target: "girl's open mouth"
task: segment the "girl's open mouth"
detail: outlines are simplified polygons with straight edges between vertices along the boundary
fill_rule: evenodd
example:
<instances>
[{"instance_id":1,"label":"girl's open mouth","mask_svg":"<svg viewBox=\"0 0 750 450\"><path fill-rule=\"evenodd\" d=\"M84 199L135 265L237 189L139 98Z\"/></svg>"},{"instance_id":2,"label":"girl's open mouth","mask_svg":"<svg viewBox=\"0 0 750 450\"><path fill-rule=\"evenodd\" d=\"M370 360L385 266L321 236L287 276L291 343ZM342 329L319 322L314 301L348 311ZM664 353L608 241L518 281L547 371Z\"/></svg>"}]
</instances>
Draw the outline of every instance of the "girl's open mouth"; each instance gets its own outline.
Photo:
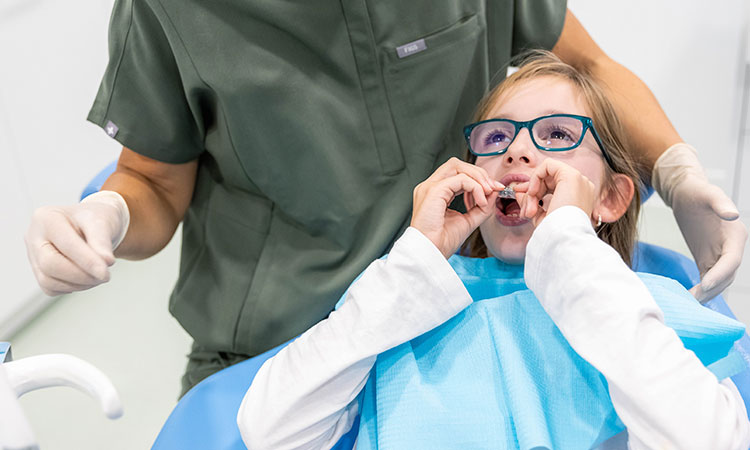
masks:
<instances>
[{"instance_id":1,"label":"girl's open mouth","mask_svg":"<svg viewBox=\"0 0 750 450\"><path fill-rule=\"evenodd\" d=\"M509 226L518 226L527 223L529 220L520 216L520 211L521 209L519 203L514 199L502 198L498 198L496 202L496 217L502 225Z\"/></svg>"}]
</instances>

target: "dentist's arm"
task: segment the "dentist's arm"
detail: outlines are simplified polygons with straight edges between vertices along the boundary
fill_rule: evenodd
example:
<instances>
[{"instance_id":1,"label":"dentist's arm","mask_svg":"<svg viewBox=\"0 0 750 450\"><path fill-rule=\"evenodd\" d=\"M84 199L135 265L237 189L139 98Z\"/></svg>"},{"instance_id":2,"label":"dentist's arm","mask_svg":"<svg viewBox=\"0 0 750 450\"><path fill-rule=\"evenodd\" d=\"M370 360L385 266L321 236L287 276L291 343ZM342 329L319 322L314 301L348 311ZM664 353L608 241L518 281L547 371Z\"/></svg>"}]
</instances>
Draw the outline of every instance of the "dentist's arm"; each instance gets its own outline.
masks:
<instances>
[{"instance_id":1,"label":"dentist's arm","mask_svg":"<svg viewBox=\"0 0 750 450\"><path fill-rule=\"evenodd\" d=\"M180 164L164 163L142 155L124 147L119 158L117 168L102 186L102 190L112 190L120 193L130 209L130 224L123 241L117 248L115 253L117 257L136 260L151 257L167 245L185 214L192 198L197 174L198 160Z\"/></svg>"}]
</instances>

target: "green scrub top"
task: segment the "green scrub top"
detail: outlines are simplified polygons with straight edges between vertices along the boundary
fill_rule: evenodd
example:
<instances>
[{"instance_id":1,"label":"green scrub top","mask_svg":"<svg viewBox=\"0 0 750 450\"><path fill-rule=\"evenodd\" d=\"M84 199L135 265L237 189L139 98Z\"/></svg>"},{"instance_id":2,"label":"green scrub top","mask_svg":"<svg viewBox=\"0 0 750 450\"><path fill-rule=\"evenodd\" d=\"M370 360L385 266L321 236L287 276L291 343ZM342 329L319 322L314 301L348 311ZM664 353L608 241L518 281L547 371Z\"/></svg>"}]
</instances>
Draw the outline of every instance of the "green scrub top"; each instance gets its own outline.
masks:
<instances>
[{"instance_id":1,"label":"green scrub top","mask_svg":"<svg viewBox=\"0 0 750 450\"><path fill-rule=\"evenodd\" d=\"M503 78L510 57L526 48L552 48L560 34L566 11L565 0L306 0L302 1L218 0L116 0L110 26L110 61L88 118L129 149L159 161L177 163L200 160L193 200L184 219L180 275L170 299L170 310L202 349L256 355L305 331L328 314L348 285L370 262L384 254L409 222L413 188L450 157L462 155L462 126L470 122L475 106L489 87Z\"/></svg>"}]
</instances>

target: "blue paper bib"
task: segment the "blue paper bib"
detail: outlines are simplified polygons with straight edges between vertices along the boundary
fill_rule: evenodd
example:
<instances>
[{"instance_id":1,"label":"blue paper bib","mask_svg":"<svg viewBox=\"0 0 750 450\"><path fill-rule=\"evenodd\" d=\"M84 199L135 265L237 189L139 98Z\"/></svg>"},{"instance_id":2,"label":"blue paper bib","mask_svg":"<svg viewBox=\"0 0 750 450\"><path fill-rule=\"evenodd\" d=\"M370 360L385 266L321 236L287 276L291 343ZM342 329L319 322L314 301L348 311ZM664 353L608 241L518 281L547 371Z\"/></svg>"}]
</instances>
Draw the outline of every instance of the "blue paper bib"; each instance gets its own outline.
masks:
<instances>
[{"instance_id":1,"label":"blue paper bib","mask_svg":"<svg viewBox=\"0 0 750 450\"><path fill-rule=\"evenodd\" d=\"M357 445L358 450L447 449L586 449L597 445L625 429L613 409L604 377L572 349L534 295L524 284L522 266L508 266L495 258L480 259L455 256L449 260L474 300L470 306L446 323L415 339L379 355L366 386L362 401L360 426ZM683 287L673 280L649 274L639 274L664 313L666 324L675 330L682 340L720 380L746 369L745 362L733 349L733 343L744 334L745 325L701 306Z\"/></svg>"}]
</instances>

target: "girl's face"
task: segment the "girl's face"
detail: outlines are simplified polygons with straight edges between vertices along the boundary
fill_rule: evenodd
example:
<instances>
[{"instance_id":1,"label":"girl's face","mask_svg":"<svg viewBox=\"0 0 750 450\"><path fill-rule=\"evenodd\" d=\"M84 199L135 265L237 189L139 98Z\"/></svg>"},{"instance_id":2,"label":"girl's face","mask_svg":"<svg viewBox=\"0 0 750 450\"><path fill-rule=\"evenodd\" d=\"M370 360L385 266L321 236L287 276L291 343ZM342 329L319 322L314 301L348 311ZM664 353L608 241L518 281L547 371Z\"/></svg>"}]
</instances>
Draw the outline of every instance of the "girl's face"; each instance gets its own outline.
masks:
<instances>
[{"instance_id":1,"label":"girl's face","mask_svg":"<svg viewBox=\"0 0 750 450\"><path fill-rule=\"evenodd\" d=\"M505 185L529 180L529 175L546 158L557 159L577 169L595 185L597 193L601 192L605 164L598 146L590 131L587 132L580 146L570 151L552 152L537 149L531 139L528 129L523 128L503 155L477 157L475 164L485 169L490 175ZM552 76L544 76L523 82L501 97L491 109L488 116L481 119L504 118L519 121L526 121L551 114L562 113L589 116L585 103L573 85L564 79ZM524 261L526 245L534 229L532 221L518 217L520 209L518 203L498 200L494 215L479 226L482 236L490 254L503 261L514 264L520 264Z\"/></svg>"}]
</instances>

